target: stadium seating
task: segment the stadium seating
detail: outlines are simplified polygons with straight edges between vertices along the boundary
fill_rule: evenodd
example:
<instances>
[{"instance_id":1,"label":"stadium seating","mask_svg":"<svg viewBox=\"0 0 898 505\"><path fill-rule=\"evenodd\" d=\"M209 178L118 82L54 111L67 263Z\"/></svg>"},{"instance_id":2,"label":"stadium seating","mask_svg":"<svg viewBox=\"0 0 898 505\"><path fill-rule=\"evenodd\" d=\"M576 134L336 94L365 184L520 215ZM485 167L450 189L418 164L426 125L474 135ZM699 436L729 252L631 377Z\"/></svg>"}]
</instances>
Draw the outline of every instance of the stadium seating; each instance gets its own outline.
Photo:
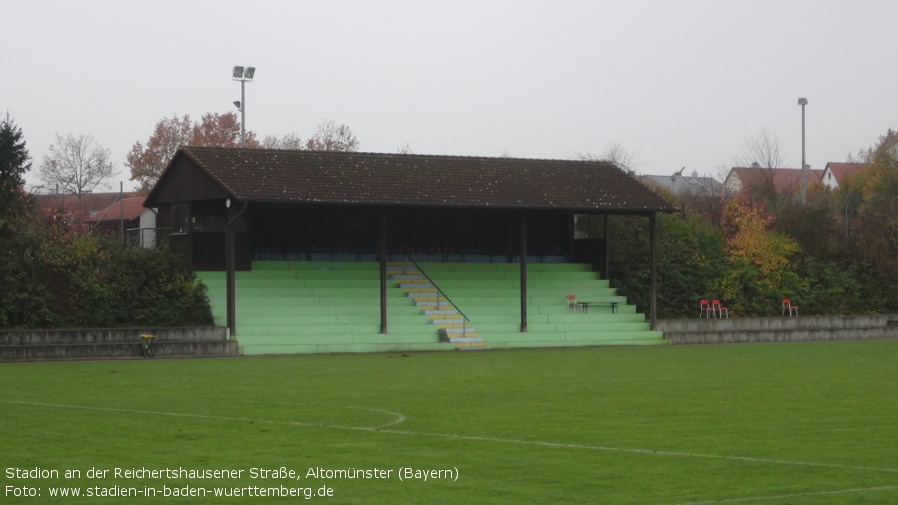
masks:
<instances>
[{"instance_id":1,"label":"stadium seating","mask_svg":"<svg viewBox=\"0 0 898 505\"><path fill-rule=\"evenodd\" d=\"M586 265L566 263L528 264L528 332L520 332L520 266L513 263L423 263L419 265L446 296L435 294L409 265L391 264L388 269L387 306L388 333L380 334L380 277L378 262L254 261L252 270L236 272L236 334L244 354L427 351L462 349L664 344L662 332L651 331L645 317ZM224 272L197 272L198 278L207 286L216 324L226 325L226 292ZM572 313L565 298L571 294L586 302L596 302L587 313ZM470 319L465 322L452 313L445 296ZM617 302L617 313L602 302ZM440 341L441 330L447 337Z\"/></svg>"}]
</instances>

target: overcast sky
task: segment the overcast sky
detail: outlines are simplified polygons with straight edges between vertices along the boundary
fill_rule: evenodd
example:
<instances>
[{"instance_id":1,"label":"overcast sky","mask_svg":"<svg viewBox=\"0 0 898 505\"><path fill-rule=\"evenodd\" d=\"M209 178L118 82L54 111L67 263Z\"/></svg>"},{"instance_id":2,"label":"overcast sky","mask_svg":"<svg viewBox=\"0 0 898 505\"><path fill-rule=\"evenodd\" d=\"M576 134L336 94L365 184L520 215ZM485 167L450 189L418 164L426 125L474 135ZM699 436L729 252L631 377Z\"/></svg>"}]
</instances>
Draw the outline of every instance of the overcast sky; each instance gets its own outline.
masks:
<instances>
[{"instance_id":1,"label":"overcast sky","mask_svg":"<svg viewBox=\"0 0 898 505\"><path fill-rule=\"evenodd\" d=\"M146 142L158 121L167 117L236 111L232 102L240 99L240 83L230 79L233 65L256 66L255 81L246 84L246 124L260 137L293 133L307 139L324 118L348 125L359 139L361 151L392 152L407 144L414 153L571 159L587 153L599 154L612 142L632 153L638 173L668 175L681 168L712 176L745 152L746 141L765 130L781 141L787 166L801 166L801 110L797 98L806 97L807 162L816 169L874 144L890 128L898 128L897 1L853 1L652 1L524 0L382 1L0 0L2 63L0 78L0 112L8 112L24 134L34 165L29 181L58 133L89 134L111 154L127 190L134 186L123 163L134 142Z\"/></svg>"}]
</instances>

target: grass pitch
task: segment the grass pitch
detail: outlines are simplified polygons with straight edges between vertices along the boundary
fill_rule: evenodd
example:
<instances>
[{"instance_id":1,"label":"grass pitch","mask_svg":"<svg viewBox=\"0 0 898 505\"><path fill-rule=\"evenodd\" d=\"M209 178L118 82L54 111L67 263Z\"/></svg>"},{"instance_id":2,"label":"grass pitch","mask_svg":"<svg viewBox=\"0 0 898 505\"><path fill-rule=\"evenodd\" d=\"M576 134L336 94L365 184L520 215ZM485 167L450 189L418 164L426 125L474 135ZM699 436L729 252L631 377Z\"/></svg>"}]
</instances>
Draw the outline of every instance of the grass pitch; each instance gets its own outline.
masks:
<instances>
[{"instance_id":1,"label":"grass pitch","mask_svg":"<svg viewBox=\"0 0 898 505\"><path fill-rule=\"evenodd\" d=\"M628 504L667 505L731 503L774 504L894 504L898 495L898 341L756 345L512 351L475 353L393 354L13 364L0 364L0 497L7 503L169 503L214 504L313 501L336 504L457 503L484 504ZM51 497L64 489L81 496Z\"/></svg>"}]
</instances>

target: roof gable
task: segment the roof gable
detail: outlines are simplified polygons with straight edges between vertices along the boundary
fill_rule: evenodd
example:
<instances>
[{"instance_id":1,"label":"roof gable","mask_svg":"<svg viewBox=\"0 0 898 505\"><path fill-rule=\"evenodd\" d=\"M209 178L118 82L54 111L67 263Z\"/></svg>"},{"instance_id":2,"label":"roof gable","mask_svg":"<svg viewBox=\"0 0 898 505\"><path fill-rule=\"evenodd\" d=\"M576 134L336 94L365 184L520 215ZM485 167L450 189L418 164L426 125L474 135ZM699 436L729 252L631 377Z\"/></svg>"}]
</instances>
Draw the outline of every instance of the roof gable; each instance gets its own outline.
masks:
<instances>
[{"instance_id":1,"label":"roof gable","mask_svg":"<svg viewBox=\"0 0 898 505\"><path fill-rule=\"evenodd\" d=\"M822 178L825 184L830 187L837 187L845 183L846 179L858 173L867 167L867 163L835 162L830 162L826 165ZM835 183L831 182L834 178Z\"/></svg>"},{"instance_id":2,"label":"roof gable","mask_svg":"<svg viewBox=\"0 0 898 505\"><path fill-rule=\"evenodd\" d=\"M222 193L244 202L314 203L542 209L558 209L639 213L677 210L611 162L366 153L295 150L276 150L200 147L182 147L147 199L147 205L155 205L162 186L177 178L168 172L185 169L177 160L182 156L220 186Z\"/></svg>"}]
</instances>

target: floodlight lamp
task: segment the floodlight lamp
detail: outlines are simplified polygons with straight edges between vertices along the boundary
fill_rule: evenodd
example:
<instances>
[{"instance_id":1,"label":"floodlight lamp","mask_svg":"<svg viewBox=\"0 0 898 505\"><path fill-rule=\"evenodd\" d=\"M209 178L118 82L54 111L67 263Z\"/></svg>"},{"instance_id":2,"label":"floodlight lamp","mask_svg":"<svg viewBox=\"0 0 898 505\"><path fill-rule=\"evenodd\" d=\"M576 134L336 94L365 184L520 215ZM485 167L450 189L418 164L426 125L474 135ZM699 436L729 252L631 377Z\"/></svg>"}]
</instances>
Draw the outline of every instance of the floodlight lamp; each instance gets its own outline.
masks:
<instances>
[{"instance_id":1,"label":"floodlight lamp","mask_svg":"<svg viewBox=\"0 0 898 505\"><path fill-rule=\"evenodd\" d=\"M234 79L239 79L243 77L244 69L244 67L240 66L235 66L234 68L233 66L233 71L232 75Z\"/></svg>"},{"instance_id":2,"label":"floodlight lamp","mask_svg":"<svg viewBox=\"0 0 898 505\"><path fill-rule=\"evenodd\" d=\"M245 74L244 72L244 77L249 80L251 80L252 79L254 75L255 69L254 67L246 67Z\"/></svg>"},{"instance_id":3,"label":"floodlight lamp","mask_svg":"<svg viewBox=\"0 0 898 505\"><path fill-rule=\"evenodd\" d=\"M241 108L241 101L234 101L233 103L238 109L239 111Z\"/></svg>"},{"instance_id":4,"label":"floodlight lamp","mask_svg":"<svg viewBox=\"0 0 898 505\"><path fill-rule=\"evenodd\" d=\"M798 104L803 106L808 104L808 102L806 98L799 98L798 100Z\"/></svg>"}]
</instances>

